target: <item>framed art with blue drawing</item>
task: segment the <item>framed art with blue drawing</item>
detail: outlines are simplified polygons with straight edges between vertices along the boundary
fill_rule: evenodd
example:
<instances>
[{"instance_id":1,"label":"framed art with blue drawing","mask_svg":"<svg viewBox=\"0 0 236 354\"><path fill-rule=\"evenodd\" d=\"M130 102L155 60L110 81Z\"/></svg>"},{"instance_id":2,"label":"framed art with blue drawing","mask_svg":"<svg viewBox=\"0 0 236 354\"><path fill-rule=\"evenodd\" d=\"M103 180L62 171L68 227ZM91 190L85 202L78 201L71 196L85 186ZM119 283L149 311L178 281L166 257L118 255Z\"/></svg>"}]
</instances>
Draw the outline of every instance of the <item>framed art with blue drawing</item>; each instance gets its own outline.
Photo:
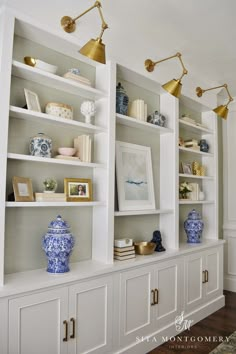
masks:
<instances>
[{"instance_id":1,"label":"framed art with blue drawing","mask_svg":"<svg viewBox=\"0 0 236 354\"><path fill-rule=\"evenodd\" d=\"M117 183L118 199L119 211L140 210L155 209L155 199L153 181L151 151L150 147L127 143L126 142L116 141L116 173Z\"/></svg>"}]
</instances>

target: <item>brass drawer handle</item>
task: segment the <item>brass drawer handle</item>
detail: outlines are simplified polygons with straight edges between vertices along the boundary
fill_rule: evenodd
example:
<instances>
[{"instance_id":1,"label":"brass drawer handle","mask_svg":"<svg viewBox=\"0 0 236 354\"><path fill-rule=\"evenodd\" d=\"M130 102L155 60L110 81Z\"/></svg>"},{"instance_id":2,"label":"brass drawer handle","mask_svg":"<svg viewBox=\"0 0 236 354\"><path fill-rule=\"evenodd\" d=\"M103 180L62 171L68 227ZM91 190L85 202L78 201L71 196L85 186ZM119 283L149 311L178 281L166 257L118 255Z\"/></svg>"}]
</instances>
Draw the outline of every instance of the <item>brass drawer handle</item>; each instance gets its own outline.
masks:
<instances>
[{"instance_id":1,"label":"brass drawer handle","mask_svg":"<svg viewBox=\"0 0 236 354\"><path fill-rule=\"evenodd\" d=\"M206 276L206 282L210 281L209 280L209 274L208 270L205 270Z\"/></svg>"},{"instance_id":2,"label":"brass drawer handle","mask_svg":"<svg viewBox=\"0 0 236 354\"><path fill-rule=\"evenodd\" d=\"M70 322L72 322L72 335L71 333L70 338L75 338L75 319L74 318L70 318Z\"/></svg>"},{"instance_id":3,"label":"brass drawer handle","mask_svg":"<svg viewBox=\"0 0 236 354\"><path fill-rule=\"evenodd\" d=\"M202 282L203 284L206 283L206 271L204 271L206 270L202 271L203 275L203 281Z\"/></svg>"},{"instance_id":4,"label":"brass drawer handle","mask_svg":"<svg viewBox=\"0 0 236 354\"><path fill-rule=\"evenodd\" d=\"M155 304L158 304L159 300L159 290L157 289L155 289Z\"/></svg>"},{"instance_id":5,"label":"brass drawer handle","mask_svg":"<svg viewBox=\"0 0 236 354\"><path fill-rule=\"evenodd\" d=\"M68 323L65 319L63 322L63 323L65 327L65 335L63 339L63 342L67 342L68 340Z\"/></svg>"},{"instance_id":6,"label":"brass drawer handle","mask_svg":"<svg viewBox=\"0 0 236 354\"><path fill-rule=\"evenodd\" d=\"M152 298L151 306L155 305L155 291L153 290L151 290Z\"/></svg>"}]
</instances>

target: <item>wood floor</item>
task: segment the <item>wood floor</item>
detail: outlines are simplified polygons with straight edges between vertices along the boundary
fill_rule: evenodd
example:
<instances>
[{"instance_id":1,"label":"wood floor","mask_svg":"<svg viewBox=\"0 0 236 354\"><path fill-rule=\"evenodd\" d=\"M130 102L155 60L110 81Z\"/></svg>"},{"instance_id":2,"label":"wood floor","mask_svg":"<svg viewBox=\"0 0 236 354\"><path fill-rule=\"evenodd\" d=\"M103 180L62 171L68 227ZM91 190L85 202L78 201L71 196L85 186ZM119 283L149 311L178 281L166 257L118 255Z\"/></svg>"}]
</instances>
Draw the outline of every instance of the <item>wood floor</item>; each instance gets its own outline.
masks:
<instances>
[{"instance_id":1,"label":"wood floor","mask_svg":"<svg viewBox=\"0 0 236 354\"><path fill-rule=\"evenodd\" d=\"M195 337L193 338L201 337L205 338L211 336L211 337L216 336L216 337L223 336L223 337L228 336L233 333L236 329L236 293L225 291L225 298L226 306L196 324L188 330L181 333L180 337L188 338L188 341L184 342L167 342L147 354L171 354L175 353L182 354L209 354L211 350L212 350L220 344L219 342L208 341L204 340L201 342L194 341L196 342L190 341L190 337Z\"/></svg>"}]
</instances>

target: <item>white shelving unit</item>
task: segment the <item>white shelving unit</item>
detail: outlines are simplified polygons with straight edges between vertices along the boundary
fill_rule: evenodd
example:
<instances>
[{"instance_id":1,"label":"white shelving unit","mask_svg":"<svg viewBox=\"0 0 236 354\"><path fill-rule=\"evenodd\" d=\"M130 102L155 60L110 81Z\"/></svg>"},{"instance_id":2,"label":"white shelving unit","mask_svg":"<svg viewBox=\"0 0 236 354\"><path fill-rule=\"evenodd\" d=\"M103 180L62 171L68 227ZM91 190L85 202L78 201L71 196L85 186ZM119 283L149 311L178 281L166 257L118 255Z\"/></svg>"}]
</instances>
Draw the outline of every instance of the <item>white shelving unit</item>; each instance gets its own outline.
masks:
<instances>
[{"instance_id":1,"label":"white shelving unit","mask_svg":"<svg viewBox=\"0 0 236 354\"><path fill-rule=\"evenodd\" d=\"M1 82L1 92L5 92L0 99L2 110L1 151L0 164L2 173L0 179L1 185L6 185L6 191L0 193L0 285L4 285L5 275L45 268L47 259L41 248L41 238L46 233L49 222L59 214L71 225L71 231L75 237L75 247L70 262L79 262L84 260L99 261L105 263L113 263L113 227L114 181L111 177L114 173L114 122L110 119L115 116L115 96L113 72L114 64L109 63L105 66L87 59L77 52L73 38L67 38L60 32L48 32L9 12L8 20L2 35L2 44L5 51L0 63L3 74ZM88 178L92 180L93 190L93 200L89 202L17 202L7 201L8 196L12 191L12 176L31 177L34 192L42 192L44 179L51 176L57 179L59 192L64 192L64 178ZM92 162L88 163L74 160L54 158L57 154L57 148L61 146L73 146L73 139L80 134L89 134L92 139ZM30 156L28 148L30 138L39 132L43 132L52 138L53 146L53 158L48 158ZM72 105L74 112L73 120L56 117L43 113L47 102L58 102ZM52 74L24 64L24 56L35 57L58 66L57 74ZM94 100L96 105L96 114L93 124L86 124L80 112L80 105L85 99ZM25 105L24 88L37 93L42 109L42 113L21 108ZM79 67L82 75L90 79L92 86L84 85L67 79L61 76L72 67ZM32 257L28 255L38 248Z\"/></svg>"},{"instance_id":2,"label":"white shelving unit","mask_svg":"<svg viewBox=\"0 0 236 354\"><path fill-rule=\"evenodd\" d=\"M217 117L211 109L210 107L205 107L195 102L193 106L193 101L184 96L180 101L180 118L183 113L195 120L196 125L185 121L181 118L179 120L179 137L185 140L194 139L198 141L205 138L209 145L209 152L203 152L189 148L179 147L179 183L186 181L190 183L198 183L199 187L205 194L205 198L203 201L179 200L179 237L180 243L186 242L186 235L183 227L183 223L190 211L194 208L201 214L204 223L203 242L209 240L218 239L218 158ZM199 176L192 174L184 174L182 170L181 162L191 164L195 160L205 167L207 173L203 176Z\"/></svg>"}]
</instances>

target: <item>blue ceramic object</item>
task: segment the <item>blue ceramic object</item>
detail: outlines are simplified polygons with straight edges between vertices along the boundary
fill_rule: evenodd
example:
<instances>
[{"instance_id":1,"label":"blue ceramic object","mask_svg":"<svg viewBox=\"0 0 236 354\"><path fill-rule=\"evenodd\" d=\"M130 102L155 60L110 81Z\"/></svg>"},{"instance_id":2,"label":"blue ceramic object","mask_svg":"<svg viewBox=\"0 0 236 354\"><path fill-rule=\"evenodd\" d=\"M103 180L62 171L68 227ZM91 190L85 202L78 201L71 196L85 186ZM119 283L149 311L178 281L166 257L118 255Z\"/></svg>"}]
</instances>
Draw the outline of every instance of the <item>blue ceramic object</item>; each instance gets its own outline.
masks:
<instances>
[{"instance_id":1,"label":"blue ceramic object","mask_svg":"<svg viewBox=\"0 0 236 354\"><path fill-rule=\"evenodd\" d=\"M51 138L50 138L43 133L38 133L36 136L31 138L29 147L30 155L40 157L46 157L51 158L52 154L52 142Z\"/></svg>"},{"instance_id":2,"label":"blue ceramic object","mask_svg":"<svg viewBox=\"0 0 236 354\"><path fill-rule=\"evenodd\" d=\"M162 239L161 234L159 230L157 230L153 232L153 237L151 241L152 243L156 243L155 251L158 252L166 251L165 250L165 249L162 244Z\"/></svg>"},{"instance_id":3,"label":"blue ceramic object","mask_svg":"<svg viewBox=\"0 0 236 354\"><path fill-rule=\"evenodd\" d=\"M205 139L201 139L199 143L200 147L200 151L205 152L207 153L209 150L209 146Z\"/></svg>"},{"instance_id":4,"label":"blue ceramic object","mask_svg":"<svg viewBox=\"0 0 236 354\"><path fill-rule=\"evenodd\" d=\"M150 115L148 115L147 120L147 122L163 127L165 127L166 123L166 117L158 112L159 111L153 111L155 112Z\"/></svg>"},{"instance_id":5,"label":"blue ceramic object","mask_svg":"<svg viewBox=\"0 0 236 354\"><path fill-rule=\"evenodd\" d=\"M69 258L72 252L74 244L74 239L73 235L69 232L69 226L66 221L65 222L59 214L55 220L51 221L48 227L48 232L43 236L42 241L42 247L46 254L48 261L47 272L52 273L64 273L69 271Z\"/></svg>"},{"instance_id":6,"label":"blue ceramic object","mask_svg":"<svg viewBox=\"0 0 236 354\"><path fill-rule=\"evenodd\" d=\"M72 68L67 71L71 72L72 74L79 75L80 75L80 69L78 68Z\"/></svg>"},{"instance_id":7,"label":"blue ceramic object","mask_svg":"<svg viewBox=\"0 0 236 354\"><path fill-rule=\"evenodd\" d=\"M127 115L128 109L128 104L129 100L128 96L125 91L121 83L117 83L119 84L116 87L116 112L125 115Z\"/></svg>"},{"instance_id":8,"label":"blue ceramic object","mask_svg":"<svg viewBox=\"0 0 236 354\"><path fill-rule=\"evenodd\" d=\"M194 209L190 212L189 211L188 217L185 221L184 224L184 228L187 235L187 242L190 243L200 243L201 241L202 233L204 226L204 224L199 213Z\"/></svg>"}]
</instances>

